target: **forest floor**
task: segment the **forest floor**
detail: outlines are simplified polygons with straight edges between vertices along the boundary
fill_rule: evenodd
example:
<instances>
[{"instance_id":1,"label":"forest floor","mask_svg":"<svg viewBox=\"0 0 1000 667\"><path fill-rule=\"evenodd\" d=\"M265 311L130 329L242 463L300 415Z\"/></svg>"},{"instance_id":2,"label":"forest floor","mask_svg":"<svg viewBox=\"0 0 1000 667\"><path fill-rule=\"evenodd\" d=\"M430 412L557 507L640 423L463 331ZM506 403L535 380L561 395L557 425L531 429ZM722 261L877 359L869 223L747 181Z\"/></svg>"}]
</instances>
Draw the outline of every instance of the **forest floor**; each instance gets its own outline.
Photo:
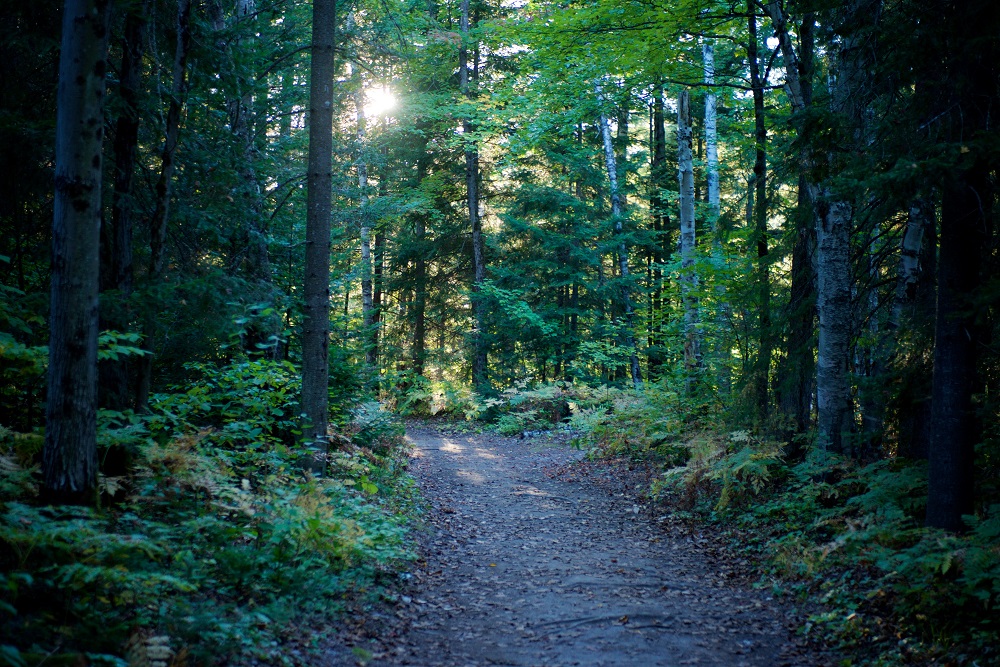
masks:
<instances>
[{"instance_id":1,"label":"forest floor","mask_svg":"<svg viewBox=\"0 0 1000 667\"><path fill-rule=\"evenodd\" d=\"M368 667L422 666L471 667L483 665L590 666L718 665L723 666L819 666L833 664L835 659L794 635L802 620L796 610L751 585L753 567L717 538L664 516L641 501L642 474L621 465L585 461L579 451L546 436L524 439L448 433L420 424L408 429L413 452L411 469L429 506L418 561L413 565L410 582L394 604L353 618L345 639Z\"/></svg>"}]
</instances>

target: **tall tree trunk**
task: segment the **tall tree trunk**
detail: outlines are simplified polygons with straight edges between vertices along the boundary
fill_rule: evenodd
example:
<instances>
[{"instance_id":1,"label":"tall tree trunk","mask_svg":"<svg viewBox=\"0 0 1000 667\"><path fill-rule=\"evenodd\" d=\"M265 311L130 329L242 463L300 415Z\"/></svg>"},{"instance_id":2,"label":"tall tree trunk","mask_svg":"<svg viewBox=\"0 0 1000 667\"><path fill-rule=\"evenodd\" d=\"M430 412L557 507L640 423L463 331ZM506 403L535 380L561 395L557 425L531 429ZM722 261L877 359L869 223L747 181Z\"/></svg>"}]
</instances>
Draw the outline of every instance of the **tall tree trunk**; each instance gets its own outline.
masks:
<instances>
[{"instance_id":1,"label":"tall tree trunk","mask_svg":"<svg viewBox=\"0 0 1000 667\"><path fill-rule=\"evenodd\" d=\"M373 257L373 276L372 299L373 325L371 343L372 365L380 375L380 345L383 322L384 274L386 240L384 230L380 227L375 230ZM384 197L388 191L388 172L387 162L383 156L382 169L379 178L378 192L380 197ZM387 147L383 145L382 152L384 157L387 153Z\"/></svg>"},{"instance_id":2,"label":"tall tree trunk","mask_svg":"<svg viewBox=\"0 0 1000 667\"><path fill-rule=\"evenodd\" d=\"M108 38L111 2L103 0L67 0L64 7L57 101L55 193L53 227L48 388L41 496L46 503L94 503L98 465L96 448L98 307L102 171L103 109Z\"/></svg>"},{"instance_id":3,"label":"tall tree trunk","mask_svg":"<svg viewBox=\"0 0 1000 667\"><path fill-rule=\"evenodd\" d=\"M373 321L372 344L371 353L374 367L379 367L380 345L383 317L382 312L384 288L385 240L385 232L378 228L375 233L373 256L373 290L372 299Z\"/></svg>"},{"instance_id":4,"label":"tall tree trunk","mask_svg":"<svg viewBox=\"0 0 1000 667\"><path fill-rule=\"evenodd\" d=\"M988 254L995 190L994 111L997 105L996 64L1000 58L1000 48L995 37L1000 27L1000 6L991 2L970 3L931 0L932 15L939 17L944 38L936 43L940 63L930 75L928 89L938 124L955 162L953 169L943 177L938 268L938 289L932 396L932 437L929 460L929 484L926 522L930 526L956 531L965 529L962 516L974 513L975 445L981 441L981 427L972 395L982 386L977 370L978 352L988 344L980 321L982 310L983 256Z\"/></svg>"},{"instance_id":5,"label":"tall tree trunk","mask_svg":"<svg viewBox=\"0 0 1000 667\"><path fill-rule=\"evenodd\" d=\"M958 531L964 528L962 517L973 512L974 448L979 439L978 421L972 399L977 382L976 368L980 338L978 334L975 309L970 299L980 285L980 255L986 242L987 216L990 198L987 167L975 165L943 188L938 278L938 300L935 335L933 382L931 413L932 429L929 463L930 472L926 521L929 526Z\"/></svg>"},{"instance_id":6,"label":"tall tree trunk","mask_svg":"<svg viewBox=\"0 0 1000 667\"><path fill-rule=\"evenodd\" d=\"M764 113L764 90L760 72L758 49L757 25L754 0L748 0L748 57L754 106L755 136L755 156L753 185L755 189L753 215L753 236L755 240L757 260L757 274L758 348L753 374L754 395L758 421L763 424L767 418L769 410L769 398L768 391L772 350L770 300L770 289L767 226L767 171L766 150L767 134Z\"/></svg>"},{"instance_id":7,"label":"tall tree trunk","mask_svg":"<svg viewBox=\"0 0 1000 667\"><path fill-rule=\"evenodd\" d=\"M427 269L425 244L426 228L426 220L423 212L416 215L414 232L418 251L415 259L414 274L414 290L413 311L414 323L412 357L412 369L416 375L421 376L425 375L426 346Z\"/></svg>"},{"instance_id":8,"label":"tall tree trunk","mask_svg":"<svg viewBox=\"0 0 1000 667\"><path fill-rule=\"evenodd\" d=\"M486 325L486 304L481 296L481 289L486 276L486 267L483 235L479 211L479 155L477 146L471 137L475 129L471 118L464 118L463 123L465 142L467 205L471 231L474 269L473 294L473 308L475 321L473 337L472 384L476 391L481 394L490 392L490 383L488 375ZM469 18L469 0L462 0L460 29L462 38L460 50L460 80L461 92L470 100L475 100L477 94L470 82L470 75L468 59L468 45L470 25Z\"/></svg>"},{"instance_id":9,"label":"tall tree trunk","mask_svg":"<svg viewBox=\"0 0 1000 667\"><path fill-rule=\"evenodd\" d=\"M155 188L155 207L150 223L150 264L147 279L150 286L156 285L163 277L166 254L166 247L175 153L177 148L186 87L187 63L191 39L190 22L191 0L178 0L177 5L175 54L173 66L171 94L165 124L165 138L161 156L161 169ZM141 412L148 410L148 406L152 377L154 340L156 332L155 313L146 313L143 326L143 349L145 353L139 362L136 397L136 409Z\"/></svg>"},{"instance_id":10,"label":"tall tree trunk","mask_svg":"<svg viewBox=\"0 0 1000 667\"><path fill-rule=\"evenodd\" d=\"M715 79L714 46L713 40L707 38L703 44L704 79L706 84L705 103L705 135L706 157L707 193L711 226L714 234L718 231L716 227L720 213L720 185L718 153L717 107L716 96L714 91Z\"/></svg>"},{"instance_id":11,"label":"tall tree trunk","mask_svg":"<svg viewBox=\"0 0 1000 667\"><path fill-rule=\"evenodd\" d=\"M925 235L934 223L932 206L926 198L917 198L911 205L900 248L900 257L892 310L887 323L887 329L891 332L897 331L901 324L904 308L915 300L921 272L920 257L924 242Z\"/></svg>"},{"instance_id":12,"label":"tall tree trunk","mask_svg":"<svg viewBox=\"0 0 1000 667\"><path fill-rule=\"evenodd\" d=\"M849 439L853 429L853 413L848 372L850 341L850 253L849 236L853 209L848 201L821 201L818 206L820 213L817 230L817 308L819 319L817 362L817 404L820 445L833 452L848 453L850 444Z\"/></svg>"},{"instance_id":13,"label":"tall tree trunk","mask_svg":"<svg viewBox=\"0 0 1000 667\"><path fill-rule=\"evenodd\" d=\"M625 344L630 354L630 377L635 388L641 387L642 382L634 334L634 311L629 286L628 248L624 238L623 221L623 210L617 173L616 155L606 114L602 112L599 117L599 122L604 146L605 162L609 180L612 215L615 234L619 237L618 254L618 266L622 284L620 295L625 316ZM596 91L599 104L603 101L599 84Z\"/></svg>"},{"instance_id":14,"label":"tall tree trunk","mask_svg":"<svg viewBox=\"0 0 1000 667\"><path fill-rule=\"evenodd\" d=\"M791 419L792 431L789 435L804 433L809 428L814 379L814 359L816 318L814 257L815 253L815 210L808 174L804 171L812 161L805 141L798 158L804 170L799 174L795 220L796 237L792 255L791 286L786 318L785 350L778 369L776 390L778 403L783 414ZM798 113L812 104L812 82L815 18L810 12L804 18L798 30L801 56L796 63L793 51L786 52L786 67L795 67L793 74L800 97ZM789 43L787 31L783 31L782 45Z\"/></svg>"},{"instance_id":15,"label":"tall tree trunk","mask_svg":"<svg viewBox=\"0 0 1000 667\"><path fill-rule=\"evenodd\" d=\"M670 219L668 213L668 203L663 195L669 177L667 159L663 84L658 84L653 100L651 137L653 146L651 151L652 159L650 171L650 205L654 236L652 262L653 289L651 294L650 331L650 350L648 356L648 373L652 379L657 379L663 364L663 354L665 341L663 337L664 300L663 296L664 288L663 265L668 261L673 243Z\"/></svg>"},{"instance_id":16,"label":"tall tree trunk","mask_svg":"<svg viewBox=\"0 0 1000 667\"><path fill-rule=\"evenodd\" d=\"M328 439L330 293L329 285L331 238L332 192L333 89L335 73L335 45L337 10L336 0L314 0L309 113L309 153L307 183L307 204L303 333L302 338L302 394L301 409L305 416L303 435L305 443L312 451L307 467L319 474L324 470Z\"/></svg>"},{"instance_id":17,"label":"tall tree trunk","mask_svg":"<svg viewBox=\"0 0 1000 667\"><path fill-rule=\"evenodd\" d=\"M114 158L114 186L110 224L102 224L100 285L101 293L115 292L114 300L106 299L101 311L101 328L124 332L129 328L129 300L134 286L133 255L133 184L137 158L139 121L138 94L141 81L147 4L128 11L125 21L118 92L123 108L116 122L113 148ZM116 360L106 360L99 363L99 404L104 408L119 411L129 406L128 362L124 357Z\"/></svg>"},{"instance_id":18,"label":"tall tree trunk","mask_svg":"<svg viewBox=\"0 0 1000 667\"><path fill-rule=\"evenodd\" d=\"M372 370L376 364L374 335L375 331L373 298L371 238L371 217L368 208L368 172L365 157L366 131L366 120L364 106L364 90L360 69L355 66L355 90L357 157L356 166L359 191L359 202L362 311L364 332L363 336L366 364Z\"/></svg>"},{"instance_id":19,"label":"tall tree trunk","mask_svg":"<svg viewBox=\"0 0 1000 667\"><path fill-rule=\"evenodd\" d=\"M909 220L903 242L905 249L901 263L894 306L887 327L889 337L901 328L904 314L908 312L907 322L916 332L916 345L924 344L924 349L933 350L934 323L936 314L937 242L937 225L934 202L929 198L920 197L911 204ZM906 367L901 395L897 397L899 421L897 455L913 460L926 460L929 455L931 439L931 424L932 364L927 361L928 356L918 352ZM920 241L916 258L907 256L919 235Z\"/></svg>"},{"instance_id":20,"label":"tall tree trunk","mask_svg":"<svg viewBox=\"0 0 1000 667\"><path fill-rule=\"evenodd\" d=\"M690 94L686 89L681 92L678 102L678 117L677 126L679 181L680 237L682 296L685 310L684 321L685 338L684 349L684 356L687 372L686 389L689 394L693 392L697 370L701 363L700 340L698 329L698 300L696 294L698 279L695 269L695 246L696 242L694 180L692 148L692 132L690 110Z\"/></svg>"},{"instance_id":21,"label":"tall tree trunk","mask_svg":"<svg viewBox=\"0 0 1000 667\"><path fill-rule=\"evenodd\" d=\"M851 335L851 257L850 238L854 213L854 202L834 192L827 181L820 188L814 201L817 207L817 307L819 318L817 375L818 438L820 445L838 453L854 454L851 435L855 430L849 371ZM832 95L832 109L839 119L844 144L850 147L852 157L859 156L864 147L864 116L870 94L867 85L870 53L864 35L871 21L871 0L851 0L840 11L837 20L842 36L836 61L837 76ZM847 168L846 160L852 158L830 154L827 158L831 171Z\"/></svg>"}]
</instances>

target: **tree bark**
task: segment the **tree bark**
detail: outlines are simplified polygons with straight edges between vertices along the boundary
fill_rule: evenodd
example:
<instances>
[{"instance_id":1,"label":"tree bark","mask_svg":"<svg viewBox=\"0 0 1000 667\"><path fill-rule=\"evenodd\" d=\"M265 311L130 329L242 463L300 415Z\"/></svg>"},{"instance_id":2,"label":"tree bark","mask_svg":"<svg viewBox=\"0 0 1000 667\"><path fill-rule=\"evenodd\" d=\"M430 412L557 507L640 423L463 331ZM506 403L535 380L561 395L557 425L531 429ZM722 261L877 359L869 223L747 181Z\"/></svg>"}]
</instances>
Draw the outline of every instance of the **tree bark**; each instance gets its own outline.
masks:
<instances>
[{"instance_id":1,"label":"tree bark","mask_svg":"<svg viewBox=\"0 0 1000 667\"><path fill-rule=\"evenodd\" d=\"M664 289L663 266L668 260L673 246L673 237L669 215L667 211L668 203L662 193L667 188L668 172L664 104L664 89L661 83L655 91L653 100L651 138L652 142L650 176L650 206L654 236L652 256L652 286L649 331L648 373L651 379L657 379L664 361L663 356L665 341L663 337L664 300L663 295Z\"/></svg>"},{"instance_id":2,"label":"tree bark","mask_svg":"<svg viewBox=\"0 0 1000 667\"><path fill-rule=\"evenodd\" d=\"M709 206L710 222L713 233L717 233L718 218L720 214L720 188L718 155L717 102L714 90L715 80L714 43L712 39L706 39L703 45L704 79L706 84L705 101L705 135L706 157L707 196Z\"/></svg>"},{"instance_id":3,"label":"tree bark","mask_svg":"<svg viewBox=\"0 0 1000 667\"><path fill-rule=\"evenodd\" d=\"M156 285L162 278L164 271L170 202L174 167L174 158L179 139L180 123L186 87L187 58L190 48L190 20L191 0L178 0L177 5L175 54L173 66L171 94L165 124L165 138L161 156L161 169L155 188L155 207L150 223L150 263L147 279L149 285ZM141 412L147 411L152 379L154 339L156 332L155 313L147 313L143 326L143 349L145 353L139 362L136 396L136 409Z\"/></svg>"},{"instance_id":4,"label":"tree bark","mask_svg":"<svg viewBox=\"0 0 1000 667\"><path fill-rule=\"evenodd\" d=\"M800 127L799 174L796 215L797 231L792 260L792 281L787 320L786 350L778 376L778 401L784 414L793 418L793 434L806 432L810 424L814 381L814 359L816 320L816 282L815 261L817 214L815 197L818 191L809 172L813 162L812 150ZM798 30L801 57L797 57L787 27L787 21L778 2L771 2L764 7L771 19L785 61L786 89L795 114L800 114L812 105L812 86L815 16L811 13L806 14Z\"/></svg>"},{"instance_id":5,"label":"tree bark","mask_svg":"<svg viewBox=\"0 0 1000 667\"><path fill-rule=\"evenodd\" d=\"M901 393L897 396L898 432L897 455L912 460L926 460L929 455L931 439L931 404L933 363L926 358L933 356L933 340L936 312L937 244L937 225L934 200L920 197L911 204L910 216L902 244L912 249L916 236L921 236L917 258L902 258L895 302L887 328L891 336L903 325L903 315L908 313L907 323L915 332L915 344L924 346L905 367ZM921 353L929 349L931 355Z\"/></svg>"},{"instance_id":6,"label":"tree bark","mask_svg":"<svg viewBox=\"0 0 1000 667\"><path fill-rule=\"evenodd\" d=\"M372 300L373 320L372 349L373 365L379 367L380 346L382 323L382 311L384 287L385 241L385 233L378 228L375 233L373 255L373 289Z\"/></svg>"},{"instance_id":7,"label":"tree bark","mask_svg":"<svg viewBox=\"0 0 1000 667\"><path fill-rule=\"evenodd\" d=\"M767 228L767 166L766 153L767 133L765 120L764 91L760 70L757 25L754 0L748 0L748 57L754 106L755 136L755 155L753 184L755 191L753 213L753 237L755 241L757 261L757 279L758 343L757 356L753 372L754 397L758 421L763 424L767 419L769 411L769 381L772 350L770 300L770 289Z\"/></svg>"},{"instance_id":8,"label":"tree bark","mask_svg":"<svg viewBox=\"0 0 1000 667\"><path fill-rule=\"evenodd\" d=\"M897 281L891 313L887 323L887 328L891 333L899 329L905 307L915 301L921 273L920 258L925 235L934 223L932 206L926 198L916 198L909 207L907 222L900 247L900 258L897 276Z\"/></svg>"},{"instance_id":9,"label":"tree bark","mask_svg":"<svg viewBox=\"0 0 1000 667\"><path fill-rule=\"evenodd\" d=\"M820 214L817 229L817 308L819 319L817 362L817 402L819 441L821 447L837 453L848 453L853 425L853 412L848 372L850 341L850 251L849 238L852 210L850 203L841 201L819 203Z\"/></svg>"},{"instance_id":10,"label":"tree bark","mask_svg":"<svg viewBox=\"0 0 1000 667\"><path fill-rule=\"evenodd\" d=\"M412 307L414 322L412 357L412 369L416 375L421 376L425 375L426 347L426 319L427 297L427 268L425 242L426 238L426 220L424 212L419 212L416 217L414 224L414 232L417 249L417 254L414 261L414 298Z\"/></svg>"},{"instance_id":11,"label":"tree bark","mask_svg":"<svg viewBox=\"0 0 1000 667\"><path fill-rule=\"evenodd\" d=\"M337 10L336 0L314 0L309 113L309 153L307 183L307 204L303 333L302 390L301 410L304 415L303 438L311 452L307 466L315 473L323 473L328 439L330 292L329 285L331 238L332 190L333 89L335 73L335 45Z\"/></svg>"},{"instance_id":12,"label":"tree bark","mask_svg":"<svg viewBox=\"0 0 1000 667\"><path fill-rule=\"evenodd\" d=\"M67 0L64 6L57 103L55 190L53 230L48 388L41 496L46 503L95 503L98 466L96 444L98 306L102 177L103 105L111 2L103 0Z\"/></svg>"},{"instance_id":13,"label":"tree bark","mask_svg":"<svg viewBox=\"0 0 1000 667\"><path fill-rule=\"evenodd\" d=\"M689 394L693 392L696 372L701 363L700 340L698 332L698 300L696 294L698 279L695 269L695 246L696 242L694 180L692 146L692 132L690 112L690 94L686 89L681 92L678 103L677 135L678 145L680 224L680 237L682 297L685 309L684 322L685 337L684 356L687 373L686 389Z\"/></svg>"},{"instance_id":14,"label":"tree bark","mask_svg":"<svg viewBox=\"0 0 1000 667\"><path fill-rule=\"evenodd\" d=\"M481 394L489 393L490 389L488 370L486 327L486 304L481 297L481 291L486 275L486 267L483 235L479 211L479 155L477 146L471 138L475 128L471 119L467 117L462 121L465 140L467 206L471 232L474 270L472 302L475 322L473 336L472 382L475 390ZM461 91L470 101L475 100L476 92L471 84L468 57L468 45L470 25L469 16L469 0L462 0L460 26L462 40L459 56L460 83Z\"/></svg>"},{"instance_id":15,"label":"tree bark","mask_svg":"<svg viewBox=\"0 0 1000 667\"><path fill-rule=\"evenodd\" d=\"M364 107L364 90L360 69L355 66L355 92L357 155L356 165L359 193L359 200L361 280L363 328L363 336L366 364L370 369L374 369L376 365L374 333L375 329L373 298L371 236L371 221L368 209L368 172L365 158L366 130L366 119Z\"/></svg>"},{"instance_id":16,"label":"tree bark","mask_svg":"<svg viewBox=\"0 0 1000 667\"><path fill-rule=\"evenodd\" d=\"M926 78L937 123L935 128L954 160L954 167L942 177L942 194L932 400L932 436L929 460L929 483L926 523L930 526L958 532L967 528L962 517L974 512L975 448L983 436L974 394L983 391L977 368L980 349L988 349L987 330L979 320L984 319L983 269L990 266L982 260L994 251L989 242L993 226L992 213L995 191L994 111L997 105L996 68L1000 53L995 36L1000 28L1000 6L991 2L968 3L934 0L928 3L945 39L936 41L938 62Z\"/></svg>"},{"instance_id":17,"label":"tree bark","mask_svg":"<svg viewBox=\"0 0 1000 667\"><path fill-rule=\"evenodd\" d=\"M987 167L974 167L943 189L938 278L938 291L931 414L932 430L929 464L930 471L926 525L953 531L964 530L963 516L973 512L973 501L975 446L979 439L978 421L972 399L977 383L978 334L975 309L970 299L980 285L980 254L986 243L986 210L990 199Z\"/></svg>"},{"instance_id":18,"label":"tree bark","mask_svg":"<svg viewBox=\"0 0 1000 667\"><path fill-rule=\"evenodd\" d=\"M604 147L605 163L609 181L613 224L615 234L619 237L618 254L618 266L622 284L620 295L625 317L625 343L630 355L630 376L635 389L641 388L642 380L636 348L634 329L634 313L629 284L628 248L624 238L623 221L623 210L617 172L617 162L609 125L606 114L601 112L599 118L599 123ZM601 89L598 84L596 91L599 104L603 102Z\"/></svg>"}]
</instances>

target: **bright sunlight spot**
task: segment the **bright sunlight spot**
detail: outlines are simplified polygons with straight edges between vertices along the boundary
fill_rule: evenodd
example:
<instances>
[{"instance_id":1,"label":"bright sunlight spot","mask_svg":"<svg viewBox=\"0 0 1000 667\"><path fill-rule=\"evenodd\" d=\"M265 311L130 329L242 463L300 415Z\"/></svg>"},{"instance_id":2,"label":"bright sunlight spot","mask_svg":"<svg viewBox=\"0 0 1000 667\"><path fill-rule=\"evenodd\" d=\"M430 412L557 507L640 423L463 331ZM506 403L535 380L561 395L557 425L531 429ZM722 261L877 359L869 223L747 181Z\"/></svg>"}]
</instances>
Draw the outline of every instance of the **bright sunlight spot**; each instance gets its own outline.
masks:
<instances>
[{"instance_id":1,"label":"bright sunlight spot","mask_svg":"<svg viewBox=\"0 0 1000 667\"><path fill-rule=\"evenodd\" d=\"M391 91L384 86L380 88L371 88L365 91L366 100L365 109L365 115L370 117L384 115L393 110L397 104L397 100Z\"/></svg>"}]
</instances>

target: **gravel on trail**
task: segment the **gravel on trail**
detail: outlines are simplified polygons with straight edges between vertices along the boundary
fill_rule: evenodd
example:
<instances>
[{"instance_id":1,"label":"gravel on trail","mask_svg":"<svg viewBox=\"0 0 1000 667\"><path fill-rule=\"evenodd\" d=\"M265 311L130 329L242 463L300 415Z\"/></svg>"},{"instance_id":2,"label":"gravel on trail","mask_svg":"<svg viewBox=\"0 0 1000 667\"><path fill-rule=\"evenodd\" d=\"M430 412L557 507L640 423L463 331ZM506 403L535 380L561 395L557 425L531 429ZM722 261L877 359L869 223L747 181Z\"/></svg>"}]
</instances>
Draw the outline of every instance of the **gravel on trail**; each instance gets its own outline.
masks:
<instances>
[{"instance_id":1,"label":"gravel on trail","mask_svg":"<svg viewBox=\"0 0 1000 667\"><path fill-rule=\"evenodd\" d=\"M617 493L588 477L581 451L544 439L448 434L423 425L408 430L413 450L411 469L430 507L419 561L413 565L410 586L378 621L365 628L364 654L370 667L472 667L492 665L613 667L694 665L814 667L833 664L832 656L816 652L792 632L800 621L786 605L749 586L734 556L714 557L713 542L689 531L668 531L629 493Z\"/></svg>"}]
</instances>

